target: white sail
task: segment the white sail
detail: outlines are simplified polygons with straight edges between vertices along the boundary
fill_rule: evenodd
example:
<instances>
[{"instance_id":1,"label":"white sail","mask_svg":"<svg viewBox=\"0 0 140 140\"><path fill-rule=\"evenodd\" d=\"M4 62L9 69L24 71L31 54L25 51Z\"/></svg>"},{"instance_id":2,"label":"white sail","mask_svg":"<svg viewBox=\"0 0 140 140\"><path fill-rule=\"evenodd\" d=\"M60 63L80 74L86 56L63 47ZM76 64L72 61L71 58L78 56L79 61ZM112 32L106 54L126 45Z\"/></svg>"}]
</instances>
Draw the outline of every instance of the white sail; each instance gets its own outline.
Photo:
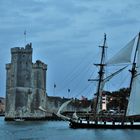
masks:
<instances>
[{"instance_id":1,"label":"white sail","mask_svg":"<svg viewBox=\"0 0 140 140\"><path fill-rule=\"evenodd\" d=\"M73 99L69 100L63 103L60 107L56 115L61 118L65 120L70 120L70 118L61 114L61 112L72 100Z\"/></svg>"},{"instance_id":2,"label":"white sail","mask_svg":"<svg viewBox=\"0 0 140 140\"><path fill-rule=\"evenodd\" d=\"M135 39L136 37L133 39L123 48L115 55L110 59L107 61L107 64L115 64L126 63L130 63L131 61L131 57L132 51L135 41Z\"/></svg>"},{"instance_id":3,"label":"white sail","mask_svg":"<svg viewBox=\"0 0 140 140\"><path fill-rule=\"evenodd\" d=\"M44 112L48 112L43 108L41 107L43 106L39 106L39 109Z\"/></svg>"},{"instance_id":4,"label":"white sail","mask_svg":"<svg viewBox=\"0 0 140 140\"><path fill-rule=\"evenodd\" d=\"M132 89L130 95L128 106L126 116L140 115L140 43L139 41L138 47L137 62L137 73L132 84Z\"/></svg>"}]
</instances>

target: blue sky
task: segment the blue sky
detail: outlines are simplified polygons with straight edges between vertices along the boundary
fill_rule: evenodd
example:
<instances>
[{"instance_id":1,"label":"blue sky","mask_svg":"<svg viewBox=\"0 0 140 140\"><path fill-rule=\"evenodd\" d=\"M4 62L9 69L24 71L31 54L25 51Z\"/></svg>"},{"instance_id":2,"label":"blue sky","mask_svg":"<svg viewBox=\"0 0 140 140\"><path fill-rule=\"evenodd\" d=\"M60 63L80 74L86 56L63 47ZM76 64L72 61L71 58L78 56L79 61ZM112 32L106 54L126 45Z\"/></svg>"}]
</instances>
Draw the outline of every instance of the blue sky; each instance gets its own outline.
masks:
<instances>
[{"instance_id":1,"label":"blue sky","mask_svg":"<svg viewBox=\"0 0 140 140\"><path fill-rule=\"evenodd\" d=\"M32 42L33 46L33 61L39 59L48 64L47 79L47 94L50 95L70 97L77 97L83 95L88 97L92 97L95 86L87 81L93 73L95 71L93 65L92 65L97 58L99 50L98 46L102 43L104 33L107 34L108 53L115 53L121 48L133 37L140 31L140 11L139 13L140 5L140 0L106 0L53 0L1 0L0 3L0 66L0 76L1 80L0 85L0 96L5 96L5 81L6 77L5 64L10 62L11 57L10 52L10 47L21 47L25 45L24 40L24 30L26 30L27 34L26 42ZM55 91L53 87L54 82L56 85ZM67 89L71 89L71 93L68 93Z\"/></svg>"}]
</instances>

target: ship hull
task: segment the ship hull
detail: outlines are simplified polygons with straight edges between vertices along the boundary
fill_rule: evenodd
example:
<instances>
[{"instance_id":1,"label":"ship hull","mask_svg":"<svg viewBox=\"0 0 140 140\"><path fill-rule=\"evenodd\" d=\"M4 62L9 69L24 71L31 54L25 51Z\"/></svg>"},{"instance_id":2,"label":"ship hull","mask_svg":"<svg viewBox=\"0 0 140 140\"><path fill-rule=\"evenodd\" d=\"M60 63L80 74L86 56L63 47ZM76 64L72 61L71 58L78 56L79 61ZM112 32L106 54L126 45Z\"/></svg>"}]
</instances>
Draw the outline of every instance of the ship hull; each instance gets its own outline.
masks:
<instances>
[{"instance_id":1,"label":"ship hull","mask_svg":"<svg viewBox=\"0 0 140 140\"><path fill-rule=\"evenodd\" d=\"M71 120L69 126L71 127L69 128L74 128L74 129L78 128L82 128L97 129L140 129L140 122L133 123L127 122L126 122L123 124L119 123L115 122L117 123L109 122L104 123L106 122L104 122L99 124L97 123L89 122L85 123L84 121L84 123L76 121Z\"/></svg>"}]
</instances>

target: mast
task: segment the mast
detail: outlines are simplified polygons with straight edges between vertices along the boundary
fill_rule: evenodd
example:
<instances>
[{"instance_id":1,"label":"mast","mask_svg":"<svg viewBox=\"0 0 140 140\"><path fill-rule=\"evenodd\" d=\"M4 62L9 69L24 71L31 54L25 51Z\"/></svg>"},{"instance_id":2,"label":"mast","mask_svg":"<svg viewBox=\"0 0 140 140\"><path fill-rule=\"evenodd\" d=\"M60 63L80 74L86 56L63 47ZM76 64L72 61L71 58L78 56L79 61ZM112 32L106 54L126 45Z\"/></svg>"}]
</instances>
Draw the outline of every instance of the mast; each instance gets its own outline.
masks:
<instances>
[{"instance_id":1,"label":"mast","mask_svg":"<svg viewBox=\"0 0 140 140\"><path fill-rule=\"evenodd\" d=\"M99 66L99 73L98 71L99 77L97 91L97 97L95 107L95 118L96 120L96 116L98 112L98 107L101 91L101 84L103 80L104 76L104 70L105 62L104 64L105 56L105 50L106 46L105 48L106 40L106 34L104 34L104 39L103 46L98 46L102 48L101 59L100 60L100 64L94 64L98 66Z\"/></svg>"},{"instance_id":2,"label":"mast","mask_svg":"<svg viewBox=\"0 0 140 140\"><path fill-rule=\"evenodd\" d=\"M140 33L139 31L138 38L138 39L135 50L134 55L132 66L131 70L129 70L131 74L131 76L129 88L130 89L129 94L129 98L132 90L132 84L137 72L136 69L136 58L139 44L140 40ZM126 116L127 108L128 104L127 104L124 115L123 120L122 124L125 120L126 118Z\"/></svg>"},{"instance_id":3,"label":"mast","mask_svg":"<svg viewBox=\"0 0 140 140\"><path fill-rule=\"evenodd\" d=\"M24 32L24 43L26 46L26 29Z\"/></svg>"}]
</instances>

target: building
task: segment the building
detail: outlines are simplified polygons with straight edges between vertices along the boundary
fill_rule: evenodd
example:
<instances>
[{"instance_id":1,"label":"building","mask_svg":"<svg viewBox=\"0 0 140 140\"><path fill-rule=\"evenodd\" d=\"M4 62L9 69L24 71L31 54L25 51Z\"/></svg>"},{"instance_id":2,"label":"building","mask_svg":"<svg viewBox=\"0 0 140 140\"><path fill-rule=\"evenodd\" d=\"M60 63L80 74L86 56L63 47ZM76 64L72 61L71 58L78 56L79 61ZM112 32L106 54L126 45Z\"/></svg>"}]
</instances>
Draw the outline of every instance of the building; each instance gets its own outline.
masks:
<instances>
[{"instance_id":1,"label":"building","mask_svg":"<svg viewBox=\"0 0 140 140\"><path fill-rule=\"evenodd\" d=\"M104 94L102 94L102 110L105 110L106 112L107 108L107 96L104 92Z\"/></svg>"},{"instance_id":2,"label":"building","mask_svg":"<svg viewBox=\"0 0 140 140\"><path fill-rule=\"evenodd\" d=\"M6 65L6 98L5 115L5 119L13 119L19 117L27 118L29 117L36 118L45 117L45 112L39 110L39 106L43 107L44 109L46 106L46 75L47 65L42 62L38 59L35 64L32 61L32 54L33 50L32 48L32 44L30 43L25 46L25 48L15 47L16 48L11 48L11 63L7 64Z\"/></svg>"}]
</instances>

